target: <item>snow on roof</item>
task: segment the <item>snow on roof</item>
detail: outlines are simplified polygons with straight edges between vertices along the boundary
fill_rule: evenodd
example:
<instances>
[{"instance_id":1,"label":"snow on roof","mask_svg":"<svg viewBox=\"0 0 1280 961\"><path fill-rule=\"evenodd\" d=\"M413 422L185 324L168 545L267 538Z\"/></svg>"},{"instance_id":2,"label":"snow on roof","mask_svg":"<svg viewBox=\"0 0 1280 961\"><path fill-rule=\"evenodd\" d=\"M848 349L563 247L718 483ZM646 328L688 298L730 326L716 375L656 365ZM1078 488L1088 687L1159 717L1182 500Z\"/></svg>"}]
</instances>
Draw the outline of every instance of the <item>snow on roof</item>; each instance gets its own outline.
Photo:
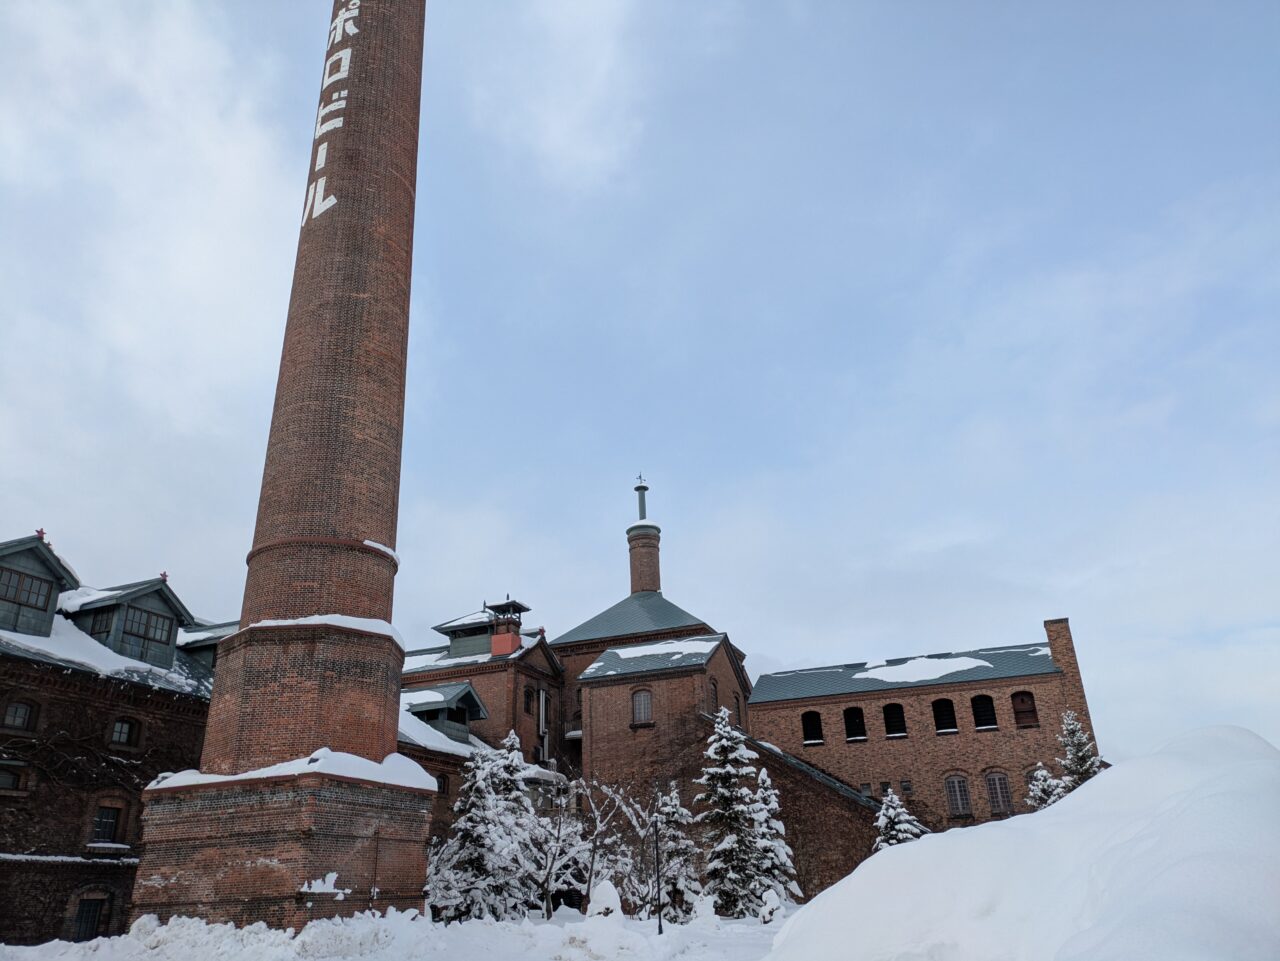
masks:
<instances>
[{"instance_id":1,"label":"snow on roof","mask_svg":"<svg viewBox=\"0 0 1280 961\"><path fill-rule=\"evenodd\" d=\"M748 703L757 703L836 695L844 695L922 685L988 680L1059 672L1047 646L1022 646L984 648L978 650L793 670L760 675Z\"/></svg>"},{"instance_id":2,"label":"snow on roof","mask_svg":"<svg viewBox=\"0 0 1280 961\"><path fill-rule=\"evenodd\" d=\"M180 647L199 644L210 641L223 639L238 631L239 627L237 620L223 623L206 623L201 625L200 629L193 631L178 630L176 643Z\"/></svg>"},{"instance_id":3,"label":"snow on roof","mask_svg":"<svg viewBox=\"0 0 1280 961\"><path fill-rule=\"evenodd\" d=\"M416 717L402 706L398 719L398 735L400 740L431 750L463 757L470 757L478 747L487 747L472 737L472 743L463 743L452 739L439 730Z\"/></svg>"},{"instance_id":4,"label":"snow on roof","mask_svg":"<svg viewBox=\"0 0 1280 961\"><path fill-rule=\"evenodd\" d=\"M646 644L621 646L605 650L580 675L580 680L594 680L606 677L694 667L706 664L715 649L726 639L724 634L713 634Z\"/></svg>"},{"instance_id":5,"label":"snow on roof","mask_svg":"<svg viewBox=\"0 0 1280 961\"><path fill-rule=\"evenodd\" d=\"M486 625L493 622L495 616L493 612L486 609L481 610L449 620L431 628L440 633L446 633L450 631L467 627Z\"/></svg>"},{"instance_id":6,"label":"snow on roof","mask_svg":"<svg viewBox=\"0 0 1280 961\"><path fill-rule=\"evenodd\" d=\"M0 642L20 655L26 653L48 662L62 664L99 674L208 697L210 680L193 667L186 655L179 653L173 670L169 670L118 654L81 630L68 618L58 615L53 618L51 636L45 636L0 630Z\"/></svg>"},{"instance_id":7,"label":"snow on roof","mask_svg":"<svg viewBox=\"0 0 1280 961\"><path fill-rule=\"evenodd\" d=\"M90 587L81 587L58 595L58 611L65 613L77 613L83 606L114 597L120 596L125 592L118 590L103 590Z\"/></svg>"},{"instance_id":8,"label":"snow on roof","mask_svg":"<svg viewBox=\"0 0 1280 961\"><path fill-rule=\"evenodd\" d=\"M517 659L538 643L539 637L521 635L521 646L510 655L494 655L489 651L474 654L450 656L448 645L411 651L406 653L403 672L407 674L426 670L441 669L470 664L478 665L494 661L504 661Z\"/></svg>"},{"instance_id":9,"label":"snow on roof","mask_svg":"<svg viewBox=\"0 0 1280 961\"><path fill-rule=\"evenodd\" d=\"M642 591L634 593L553 640L552 645L672 630L686 627L709 630L709 626L693 615L668 600L659 592Z\"/></svg>"},{"instance_id":10,"label":"snow on roof","mask_svg":"<svg viewBox=\"0 0 1280 961\"><path fill-rule=\"evenodd\" d=\"M149 788L173 788L207 784L216 784L265 778L290 777L311 773L321 773L404 787L431 790L437 790L436 779L414 761L400 754L390 754L380 762L322 747L307 757L299 758L233 775L220 775L191 770L160 776L150 784Z\"/></svg>"}]
</instances>

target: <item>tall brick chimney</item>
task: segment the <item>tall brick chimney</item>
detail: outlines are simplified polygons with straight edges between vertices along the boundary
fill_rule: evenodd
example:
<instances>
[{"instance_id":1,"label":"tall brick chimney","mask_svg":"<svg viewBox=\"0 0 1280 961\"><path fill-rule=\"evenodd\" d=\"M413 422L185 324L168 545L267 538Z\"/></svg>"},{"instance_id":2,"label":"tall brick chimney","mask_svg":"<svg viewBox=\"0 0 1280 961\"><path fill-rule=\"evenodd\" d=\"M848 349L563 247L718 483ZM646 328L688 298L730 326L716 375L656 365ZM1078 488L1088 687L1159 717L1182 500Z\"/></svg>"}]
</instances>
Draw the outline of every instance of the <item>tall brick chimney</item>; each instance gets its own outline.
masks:
<instances>
[{"instance_id":1,"label":"tall brick chimney","mask_svg":"<svg viewBox=\"0 0 1280 961\"><path fill-rule=\"evenodd\" d=\"M638 485L634 488L638 496L639 520L627 529L630 559L631 593L661 591L659 554L660 550L660 527L647 519L646 493L649 489L641 476Z\"/></svg>"},{"instance_id":2,"label":"tall brick chimney","mask_svg":"<svg viewBox=\"0 0 1280 961\"><path fill-rule=\"evenodd\" d=\"M385 906L419 907L431 791L382 777L374 764L395 753L403 651L391 627L401 457L425 0L335 0L329 24L293 283L239 632L221 643L200 772L231 779L148 789L142 876L151 879L135 893L134 913L194 913L212 919L294 924L319 916ZM301 886L335 869L347 898L297 896ZM305 760L321 748L358 757L340 765L344 776L322 775ZM304 774L239 776L285 762L303 765Z\"/></svg>"}]
</instances>

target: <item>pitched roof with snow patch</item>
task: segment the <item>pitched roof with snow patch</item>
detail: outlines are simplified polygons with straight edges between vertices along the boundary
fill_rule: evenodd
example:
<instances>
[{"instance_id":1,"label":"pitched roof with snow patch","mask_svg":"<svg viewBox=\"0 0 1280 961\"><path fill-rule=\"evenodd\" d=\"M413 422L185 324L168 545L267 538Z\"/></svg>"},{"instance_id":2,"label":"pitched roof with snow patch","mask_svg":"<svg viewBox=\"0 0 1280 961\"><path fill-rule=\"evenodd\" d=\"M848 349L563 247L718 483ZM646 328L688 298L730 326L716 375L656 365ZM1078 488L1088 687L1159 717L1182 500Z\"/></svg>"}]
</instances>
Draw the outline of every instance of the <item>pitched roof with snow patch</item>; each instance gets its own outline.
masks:
<instances>
[{"instance_id":1,"label":"pitched roof with snow patch","mask_svg":"<svg viewBox=\"0 0 1280 961\"><path fill-rule=\"evenodd\" d=\"M34 550L55 575L59 582L59 587L64 590L78 587L80 582L77 574L71 567L41 536L33 534L23 537L0 542L0 557L28 550Z\"/></svg>"},{"instance_id":2,"label":"pitched roof with snow patch","mask_svg":"<svg viewBox=\"0 0 1280 961\"><path fill-rule=\"evenodd\" d=\"M634 593L550 642L553 646L579 641L603 639L677 629L685 627L711 629L706 623L664 598L660 591Z\"/></svg>"},{"instance_id":3,"label":"pitched roof with snow patch","mask_svg":"<svg viewBox=\"0 0 1280 961\"><path fill-rule=\"evenodd\" d=\"M605 650L580 675L579 680L584 682L622 676L673 670L683 670L704 665L709 661L715 650L727 639L725 634L712 634L637 645L631 645Z\"/></svg>"},{"instance_id":4,"label":"pitched roof with snow patch","mask_svg":"<svg viewBox=\"0 0 1280 961\"><path fill-rule=\"evenodd\" d=\"M759 703L827 696L856 694L895 689L1056 673L1060 670L1052 659L1049 647L1044 645L1022 645L990 648L870 662L802 669L760 675L748 703Z\"/></svg>"}]
</instances>

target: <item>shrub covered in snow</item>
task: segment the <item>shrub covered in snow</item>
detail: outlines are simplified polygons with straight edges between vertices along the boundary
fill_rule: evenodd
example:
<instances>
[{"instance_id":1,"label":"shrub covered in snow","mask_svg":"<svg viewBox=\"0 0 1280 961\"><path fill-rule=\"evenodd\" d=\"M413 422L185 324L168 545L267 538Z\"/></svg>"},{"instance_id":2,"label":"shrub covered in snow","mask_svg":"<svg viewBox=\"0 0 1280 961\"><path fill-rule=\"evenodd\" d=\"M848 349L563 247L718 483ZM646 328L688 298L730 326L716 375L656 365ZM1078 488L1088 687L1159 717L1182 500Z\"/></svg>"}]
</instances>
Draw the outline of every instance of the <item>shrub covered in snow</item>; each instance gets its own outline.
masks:
<instances>
[{"instance_id":1,"label":"shrub covered in snow","mask_svg":"<svg viewBox=\"0 0 1280 961\"><path fill-rule=\"evenodd\" d=\"M873 852L877 852L885 848L915 840L928 832L910 813L901 799L890 789L883 798L876 822L878 834L873 846Z\"/></svg>"}]
</instances>

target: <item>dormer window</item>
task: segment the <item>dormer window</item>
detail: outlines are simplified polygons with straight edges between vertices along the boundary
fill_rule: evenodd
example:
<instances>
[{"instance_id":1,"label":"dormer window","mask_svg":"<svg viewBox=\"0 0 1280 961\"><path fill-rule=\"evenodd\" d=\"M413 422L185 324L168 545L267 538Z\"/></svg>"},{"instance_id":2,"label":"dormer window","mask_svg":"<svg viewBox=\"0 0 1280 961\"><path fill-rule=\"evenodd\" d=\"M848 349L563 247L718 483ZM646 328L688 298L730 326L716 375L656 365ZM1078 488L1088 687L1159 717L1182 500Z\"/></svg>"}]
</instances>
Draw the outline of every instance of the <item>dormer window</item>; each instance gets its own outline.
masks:
<instances>
[{"instance_id":1,"label":"dormer window","mask_svg":"<svg viewBox=\"0 0 1280 961\"><path fill-rule=\"evenodd\" d=\"M124 633L122 640L122 654L160 664L167 664L170 658L169 644L173 634L174 622L172 618L129 605L126 610Z\"/></svg>"},{"instance_id":2,"label":"dormer window","mask_svg":"<svg viewBox=\"0 0 1280 961\"><path fill-rule=\"evenodd\" d=\"M114 613L114 608L106 608L94 611L89 632L92 636L98 639L106 638L110 633L113 625Z\"/></svg>"},{"instance_id":3,"label":"dormer window","mask_svg":"<svg viewBox=\"0 0 1280 961\"><path fill-rule=\"evenodd\" d=\"M48 609L50 597L54 594L52 581L9 568L0 567L0 600L8 601L43 611Z\"/></svg>"}]
</instances>

